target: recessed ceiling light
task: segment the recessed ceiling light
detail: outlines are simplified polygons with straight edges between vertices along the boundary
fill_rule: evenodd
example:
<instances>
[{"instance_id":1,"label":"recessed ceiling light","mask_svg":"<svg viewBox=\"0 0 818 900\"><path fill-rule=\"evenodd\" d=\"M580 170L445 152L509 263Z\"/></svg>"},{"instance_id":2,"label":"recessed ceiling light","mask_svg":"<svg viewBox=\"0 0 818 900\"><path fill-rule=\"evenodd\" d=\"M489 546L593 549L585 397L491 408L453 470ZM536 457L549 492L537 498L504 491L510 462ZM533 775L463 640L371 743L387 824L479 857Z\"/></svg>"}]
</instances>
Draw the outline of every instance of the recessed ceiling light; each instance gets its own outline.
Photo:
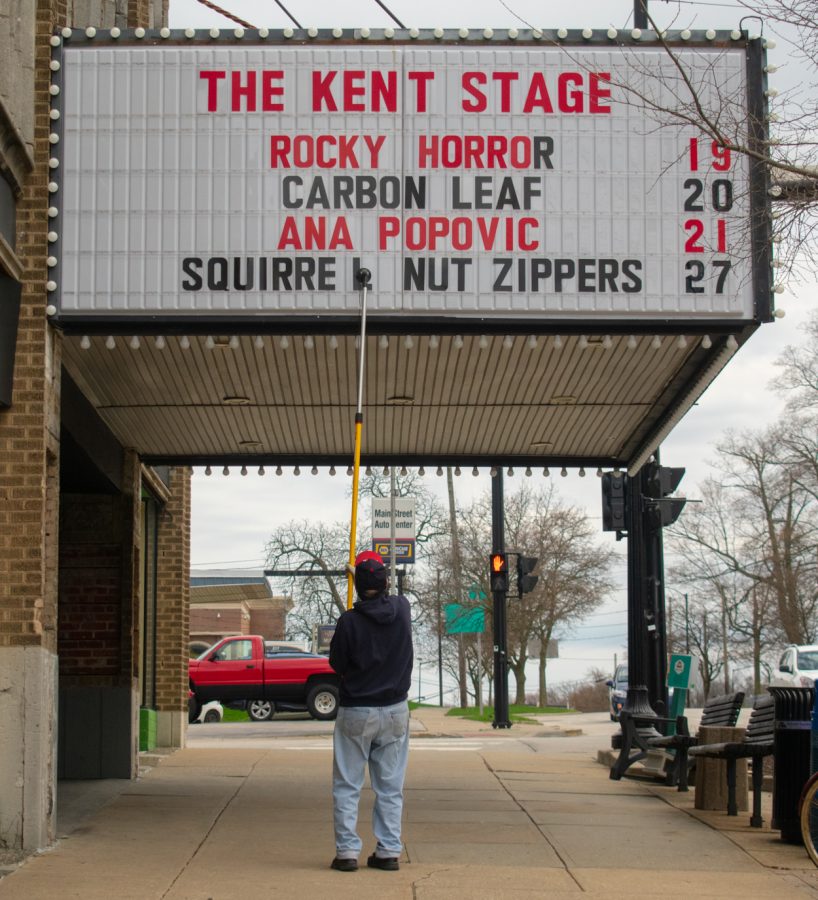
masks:
<instances>
[{"instance_id":1,"label":"recessed ceiling light","mask_svg":"<svg viewBox=\"0 0 818 900\"><path fill-rule=\"evenodd\" d=\"M577 401L575 396L569 395L558 395L551 398L550 403L553 405L575 405Z\"/></svg>"},{"instance_id":2,"label":"recessed ceiling light","mask_svg":"<svg viewBox=\"0 0 818 900\"><path fill-rule=\"evenodd\" d=\"M251 401L249 397L235 395L237 396L224 396L222 402L226 405L234 405L238 406L249 405Z\"/></svg>"},{"instance_id":3,"label":"recessed ceiling light","mask_svg":"<svg viewBox=\"0 0 818 900\"><path fill-rule=\"evenodd\" d=\"M393 395L395 396L388 397L386 402L391 405L412 405L414 402L414 398L410 396L402 395Z\"/></svg>"}]
</instances>

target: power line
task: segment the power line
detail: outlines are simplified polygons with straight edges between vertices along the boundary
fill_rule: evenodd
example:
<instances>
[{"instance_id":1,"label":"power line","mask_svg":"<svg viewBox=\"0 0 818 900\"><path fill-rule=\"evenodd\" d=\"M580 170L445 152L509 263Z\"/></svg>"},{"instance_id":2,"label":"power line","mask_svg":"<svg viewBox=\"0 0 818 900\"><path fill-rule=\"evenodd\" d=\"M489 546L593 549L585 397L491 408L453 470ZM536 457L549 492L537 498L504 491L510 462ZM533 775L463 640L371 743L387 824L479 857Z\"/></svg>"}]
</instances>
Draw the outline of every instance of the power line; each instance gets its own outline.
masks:
<instances>
[{"instance_id":1,"label":"power line","mask_svg":"<svg viewBox=\"0 0 818 900\"><path fill-rule=\"evenodd\" d=\"M254 29L253 25L222 8L209 0L196 0L202 5L235 22L241 26L250 29Z\"/></svg>"},{"instance_id":2,"label":"power line","mask_svg":"<svg viewBox=\"0 0 818 900\"><path fill-rule=\"evenodd\" d=\"M273 0L276 4L290 19L294 23L297 28L302 28L301 25L283 4L280 0Z\"/></svg>"},{"instance_id":3,"label":"power line","mask_svg":"<svg viewBox=\"0 0 818 900\"><path fill-rule=\"evenodd\" d=\"M375 0L378 6L382 8L395 22L400 28L405 30L406 26L401 22L381 0Z\"/></svg>"}]
</instances>

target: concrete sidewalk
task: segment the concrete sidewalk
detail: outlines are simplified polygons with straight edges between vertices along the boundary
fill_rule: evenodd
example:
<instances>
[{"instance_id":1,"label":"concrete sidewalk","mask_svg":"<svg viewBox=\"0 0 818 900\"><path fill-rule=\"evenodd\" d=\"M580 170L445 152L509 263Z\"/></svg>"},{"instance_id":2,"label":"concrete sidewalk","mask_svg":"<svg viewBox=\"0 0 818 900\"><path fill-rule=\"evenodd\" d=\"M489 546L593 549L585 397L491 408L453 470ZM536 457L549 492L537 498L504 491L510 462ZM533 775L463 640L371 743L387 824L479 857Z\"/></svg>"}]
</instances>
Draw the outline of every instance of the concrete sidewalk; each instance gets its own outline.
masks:
<instances>
[{"instance_id":1,"label":"concrete sidewalk","mask_svg":"<svg viewBox=\"0 0 818 900\"><path fill-rule=\"evenodd\" d=\"M121 791L49 851L32 858L0 882L0 900L166 898L170 900L253 900L264 897L401 898L432 900L451 898L580 897L818 897L818 874L803 849L780 843L777 832L749 828L746 814L730 820L722 813L693 813L693 795L633 780L609 781L607 770L592 759L561 752L559 740L541 742L545 749L531 749L543 735L571 728L568 720L496 732L477 723L460 723L433 710L414 713L413 743L407 780L404 836L406 848L400 871L341 873L328 869L333 853L330 786L332 753L326 736L285 740L257 749L186 749L168 756L136 782L124 782ZM371 850L371 793L366 789L360 823L366 856ZM479 750L465 748L477 736L482 742Z\"/></svg>"}]
</instances>

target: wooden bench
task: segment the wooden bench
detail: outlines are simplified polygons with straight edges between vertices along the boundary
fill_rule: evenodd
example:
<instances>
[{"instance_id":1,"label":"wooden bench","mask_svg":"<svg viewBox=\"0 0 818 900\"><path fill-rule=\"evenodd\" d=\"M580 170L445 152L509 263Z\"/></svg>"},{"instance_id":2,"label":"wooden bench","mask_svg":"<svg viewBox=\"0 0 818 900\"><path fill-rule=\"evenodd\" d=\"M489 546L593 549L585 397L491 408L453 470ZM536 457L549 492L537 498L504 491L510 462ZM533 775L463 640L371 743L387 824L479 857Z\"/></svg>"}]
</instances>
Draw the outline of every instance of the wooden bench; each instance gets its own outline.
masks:
<instances>
[{"instance_id":1,"label":"wooden bench","mask_svg":"<svg viewBox=\"0 0 818 900\"><path fill-rule=\"evenodd\" d=\"M678 785L678 791L689 791L688 782L689 750L700 742L698 735L690 735L687 718L681 715L678 720L676 734L646 739L647 746L651 748L674 751L675 755L673 762L667 770L667 785ZM708 699L704 705L700 726L734 727L738 719L744 698L744 692L735 692Z\"/></svg>"},{"instance_id":2,"label":"wooden bench","mask_svg":"<svg viewBox=\"0 0 818 900\"><path fill-rule=\"evenodd\" d=\"M773 754L774 738L775 710L773 696L765 695L756 700L744 737L740 742L698 745L690 748L689 755L693 757L702 757L725 760L727 764L728 803L727 814L733 816L737 816L736 789L736 767L738 759L752 759L752 769L753 809L750 824L754 827L761 827L763 821L761 815L761 791L763 779L763 757Z\"/></svg>"}]
</instances>

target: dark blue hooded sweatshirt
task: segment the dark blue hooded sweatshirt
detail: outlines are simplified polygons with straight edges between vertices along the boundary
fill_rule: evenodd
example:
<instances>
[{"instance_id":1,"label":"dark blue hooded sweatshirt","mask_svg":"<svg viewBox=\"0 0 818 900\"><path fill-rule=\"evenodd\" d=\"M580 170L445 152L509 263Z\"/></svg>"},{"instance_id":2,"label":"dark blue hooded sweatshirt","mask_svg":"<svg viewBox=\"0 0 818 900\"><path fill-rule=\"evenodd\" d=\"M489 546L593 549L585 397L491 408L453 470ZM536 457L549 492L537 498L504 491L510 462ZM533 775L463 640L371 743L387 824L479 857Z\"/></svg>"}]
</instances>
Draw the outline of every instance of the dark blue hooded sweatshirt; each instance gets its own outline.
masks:
<instances>
[{"instance_id":1,"label":"dark blue hooded sweatshirt","mask_svg":"<svg viewBox=\"0 0 818 900\"><path fill-rule=\"evenodd\" d=\"M413 650L411 632L410 606L406 597L381 594L374 598L358 600L351 609L341 615L331 642L329 656L331 666L341 677L340 706L388 706L408 699L413 663Z\"/></svg>"}]
</instances>

